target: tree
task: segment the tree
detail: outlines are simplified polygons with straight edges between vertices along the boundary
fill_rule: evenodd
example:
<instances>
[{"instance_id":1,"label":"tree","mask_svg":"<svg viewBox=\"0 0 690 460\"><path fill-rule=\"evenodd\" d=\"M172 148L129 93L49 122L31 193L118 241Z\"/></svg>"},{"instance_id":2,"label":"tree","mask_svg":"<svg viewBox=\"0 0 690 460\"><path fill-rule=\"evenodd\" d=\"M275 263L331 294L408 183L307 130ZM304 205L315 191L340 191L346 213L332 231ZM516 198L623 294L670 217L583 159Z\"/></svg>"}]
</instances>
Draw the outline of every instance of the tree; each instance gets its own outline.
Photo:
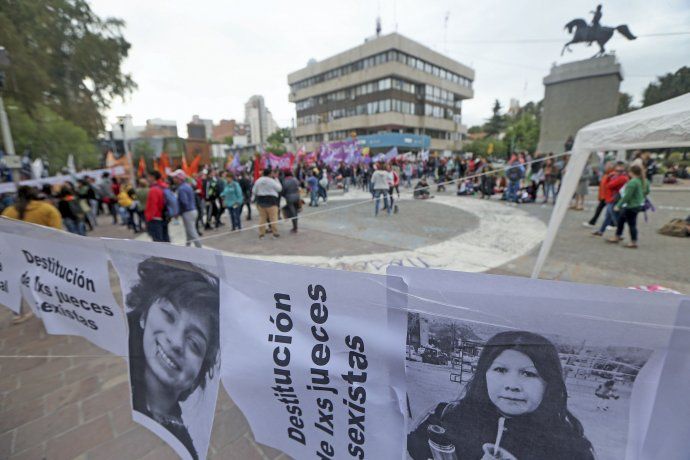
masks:
<instances>
[{"instance_id":1,"label":"tree","mask_svg":"<svg viewBox=\"0 0 690 460\"><path fill-rule=\"evenodd\" d=\"M669 73L658 78L656 83L650 83L643 93L643 107L655 104L672 98L690 92L690 67L684 66L673 73Z\"/></svg>"},{"instance_id":2,"label":"tree","mask_svg":"<svg viewBox=\"0 0 690 460\"><path fill-rule=\"evenodd\" d=\"M95 168L99 166L101 159L95 144L90 139L87 133L84 129L65 119L49 108L43 105L36 106L31 114L9 98L7 104L8 115L16 149L20 153L28 149L34 158L43 158L48 161L50 172L54 174L67 165L68 154L73 154L77 168Z\"/></svg>"},{"instance_id":3,"label":"tree","mask_svg":"<svg viewBox=\"0 0 690 460\"><path fill-rule=\"evenodd\" d=\"M123 21L115 18L99 18L90 8L86 0L0 0L0 44L6 48L12 60L8 73L7 92L29 115L37 120L43 108L47 107L62 118L84 129L91 138L95 138L104 126L102 115L115 97L123 97L137 87L131 77L122 71L121 67L131 45L122 36Z\"/></svg>"},{"instance_id":4,"label":"tree","mask_svg":"<svg viewBox=\"0 0 690 460\"><path fill-rule=\"evenodd\" d=\"M490 136L495 136L502 132L505 128L506 124L506 117L500 114L501 108L500 102L496 99L494 105L492 109L493 115L487 122L484 126L484 131Z\"/></svg>"},{"instance_id":5,"label":"tree","mask_svg":"<svg viewBox=\"0 0 690 460\"><path fill-rule=\"evenodd\" d=\"M510 143L512 147L512 151L522 150L526 150L533 154L536 151L540 130L539 124L535 115L530 113L523 113L507 126L505 140Z\"/></svg>"},{"instance_id":6,"label":"tree","mask_svg":"<svg viewBox=\"0 0 690 460\"><path fill-rule=\"evenodd\" d=\"M223 138L223 143L229 145L233 145L234 141L234 140L233 136L227 136Z\"/></svg>"},{"instance_id":7,"label":"tree","mask_svg":"<svg viewBox=\"0 0 690 460\"><path fill-rule=\"evenodd\" d=\"M504 141L496 138L483 138L485 139L480 139L467 143L463 144L463 150L466 152L470 152L483 157L491 156L499 158L501 157L505 157L507 153L507 147ZM490 144L493 144L493 152L490 154L488 153Z\"/></svg>"},{"instance_id":8,"label":"tree","mask_svg":"<svg viewBox=\"0 0 690 460\"><path fill-rule=\"evenodd\" d=\"M632 105L632 97L629 93L620 92L619 95L617 114L621 114L629 112L639 108Z\"/></svg>"},{"instance_id":9,"label":"tree","mask_svg":"<svg viewBox=\"0 0 690 460\"><path fill-rule=\"evenodd\" d=\"M278 145L283 145L285 138L289 139L291 136L291 131L287 128L280 128L268 136L267 141L269 144Z\"/></svg>"},{"instance_id":10,"label":"tree","mask_svg":"<svg viewBox=\"0 0 690 460\"><path fill-rule=\"evenodd\" d=\"M475 134L483 132L483 130L481 126L473 126L468 129L468 133L471 134Z\"/></svg>"}]
</instances>

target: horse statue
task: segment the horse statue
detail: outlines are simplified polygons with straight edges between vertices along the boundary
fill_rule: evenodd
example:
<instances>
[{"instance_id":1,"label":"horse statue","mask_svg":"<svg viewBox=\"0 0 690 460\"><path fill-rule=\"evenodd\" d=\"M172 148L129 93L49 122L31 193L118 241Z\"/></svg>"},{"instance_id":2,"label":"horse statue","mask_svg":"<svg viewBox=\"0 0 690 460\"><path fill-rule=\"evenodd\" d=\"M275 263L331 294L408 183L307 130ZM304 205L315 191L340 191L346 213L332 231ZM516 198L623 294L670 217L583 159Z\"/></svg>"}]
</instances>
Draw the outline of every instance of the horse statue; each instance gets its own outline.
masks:
<instances>
[{"instance_id":1,"label":"horse statue","mask_svg":"<svg viewBox=\"0 0 690 460\"><path fill-rule=\"evenodd\" d=\"M590 46L594 42L598 43L600 50L593 57L601 56L605 54L605 50L604 46L612 37L614 30L618 32L630 40L634 40L638 38L631 33L627 25L620 25L614 28L605 26L593 25L589 25L585 20L581 19L575 19L566 24L565 28L571 33L575 28L575 33L571 41L565 44L560 55L562 56L566 50L571 51L569 45L576 43L588 42Z\"/></svg>"}]
</instances>

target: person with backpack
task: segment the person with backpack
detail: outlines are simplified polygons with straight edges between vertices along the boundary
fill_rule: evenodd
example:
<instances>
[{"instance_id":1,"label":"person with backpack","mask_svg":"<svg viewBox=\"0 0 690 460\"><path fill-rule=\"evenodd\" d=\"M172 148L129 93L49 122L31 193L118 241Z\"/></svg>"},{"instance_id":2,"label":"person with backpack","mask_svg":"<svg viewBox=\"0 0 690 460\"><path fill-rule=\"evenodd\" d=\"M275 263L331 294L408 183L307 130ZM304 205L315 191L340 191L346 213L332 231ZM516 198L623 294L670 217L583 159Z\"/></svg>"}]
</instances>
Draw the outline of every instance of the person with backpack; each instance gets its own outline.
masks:
<instances>
[{"instance_id":1,"label":"person with backpack","mask_svg":"<svg viewBox=\"0 0 690 460\"><path fill-rule=\"evenodd\" d=\"M71 186L66 184L62 187L58 196L58 209L61 215L63 223L68 231L68 232L84 236L86 235L85 220L86 216L80 205L78 200L75 196Z\"/></svg>"},{"instance_id":2,"label":"person with backpack","mask_svg":"<svg viewBox=\"0 0 690 460\"><path fill-rule=\"evenodd\" d=\"M226 185L221 193L221 197L224 205L228 210L230 217L232 227L232 231L241 230L241 211L243 206L244 198L242 189L238 181L235 181L234 173L228 173L226 177L227 179Z\"/></svg>"},{"instance_id":3,"label":"person with backpack","mask_svg":"<svg viewBox=\"0 0 690 460\"><path fill-rule=\"evenodd\" d=\"M170 202L170 208L175 208L171 199L166 197L166 191L174 197L174 195L170 190L167 183L162 180L162 176L159 171L153 170L149 175L149 180L150 186L144 213L147 224L147 230L149 234L154 242L170 242L168 227L169 220L176 215L170 215L171 209L167 209L166 202Z\"/></svg>"},{"instance_id":4,"label":"person with backpack","mask_svg":"<svg viewBox=\"0 0 690 460\"><path fill-rule=\"evenodd\" d=\"M191 186L187 181L187 176L185 172L179 169L171 174L174 182L177 186L177 194L179 206L179 212L182 218L186 237L186 246L193 244L200 249L202 246L199 240L199 234L197 233L196 224L198 212L195 193Z\"/></svg>"}]
</instances>

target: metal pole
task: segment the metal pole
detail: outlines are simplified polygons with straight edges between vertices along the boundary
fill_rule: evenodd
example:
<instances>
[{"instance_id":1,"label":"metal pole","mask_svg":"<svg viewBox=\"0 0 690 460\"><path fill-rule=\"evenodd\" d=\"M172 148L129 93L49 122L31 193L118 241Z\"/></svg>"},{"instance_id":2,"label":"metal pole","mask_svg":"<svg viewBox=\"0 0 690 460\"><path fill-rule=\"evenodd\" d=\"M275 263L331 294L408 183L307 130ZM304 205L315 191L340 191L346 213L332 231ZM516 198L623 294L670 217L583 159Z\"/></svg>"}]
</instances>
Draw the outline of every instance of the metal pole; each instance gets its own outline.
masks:
<instances>
[{"instance_id":1,"label":"metal pole","mask_svg":"<svg viewBox=\"0 0 690 460\"><path fill-rule=\"evenodd\" d=\"M3 98L0 95L0 125L2 132L5 154L6 152L5 162L8 168L9 168L13 171L12 175L14 183L19 183L20 177L21 161L15 152L11 132L7 115L4 106Z\"/></svg>"},{"instance_id":2,"label":"metal pole","mask_svg":"<svg viewBox=\"0 0 690 460\"><path fill-rule=\"evenodd\" d=\"M124 154L127 160L130 172L129 176L130 178L130 184L133 190L136 186L136 181L132 158L128 153L126 134L125 126L126 120L126 116L121 118L120 126L122 131L123 141Z\"/></svg>"}]
</instances>

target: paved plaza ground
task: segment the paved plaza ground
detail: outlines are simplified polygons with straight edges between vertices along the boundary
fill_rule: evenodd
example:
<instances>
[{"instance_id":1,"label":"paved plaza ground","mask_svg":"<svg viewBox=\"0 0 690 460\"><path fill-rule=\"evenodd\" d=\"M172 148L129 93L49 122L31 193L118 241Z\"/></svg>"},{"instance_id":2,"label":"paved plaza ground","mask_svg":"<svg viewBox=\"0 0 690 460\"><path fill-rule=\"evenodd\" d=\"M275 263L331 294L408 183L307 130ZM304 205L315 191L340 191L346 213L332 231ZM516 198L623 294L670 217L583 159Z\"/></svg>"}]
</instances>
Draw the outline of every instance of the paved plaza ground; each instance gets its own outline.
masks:
<instances>
[{"instance_id":1,"label":"paved plaza ground","mask_svg":"<svg viewBox=\"0 0 690 460\"><path fill-rule=\"evenodd\" d=\"M364 192L353 192L345 196L335 190L326 206L307 208L300 216L300 233L289 234L289 224L281 224L281 237L258 239L256 229L228 234L228 225L204 234L206 245L233 254L307 265L382 273L388 263L523 276L529 276L552 209L551 205L529 204L513 207L494 199L490 203L474 197L458 197L442 192L435 199L422 202L405 198L410 192L404 191L397 214L373 216L373 206ZM176 458L172 450L148 430L131 421L125 360L103 352L79 337L48 336L37 318L18 326L11 326L11 312L0 308L0 459L159 459ZM601 238L590 236L591 229L581 226L591 215L593 202L585 212L568 211L542 277L623 287L640 284L658 284L690 294L687 266L690 240L661 236L655 231L673 217L685 218L690 212L690 187L665 187L651 192L657 210L646 223L640 218L640 249L631 250L605 243ZM208 457L241 460L288 458L274 449L256 444L241 413L221 388ZM92 236L134 237L126 228L112 226L105 216ZM171 225L174 242L184 241L180 225ZM121 296L114 272L110 279L117 298ZM594 200L595 192L591 189L589 198Z\"/></svg>"}]
</instances>

